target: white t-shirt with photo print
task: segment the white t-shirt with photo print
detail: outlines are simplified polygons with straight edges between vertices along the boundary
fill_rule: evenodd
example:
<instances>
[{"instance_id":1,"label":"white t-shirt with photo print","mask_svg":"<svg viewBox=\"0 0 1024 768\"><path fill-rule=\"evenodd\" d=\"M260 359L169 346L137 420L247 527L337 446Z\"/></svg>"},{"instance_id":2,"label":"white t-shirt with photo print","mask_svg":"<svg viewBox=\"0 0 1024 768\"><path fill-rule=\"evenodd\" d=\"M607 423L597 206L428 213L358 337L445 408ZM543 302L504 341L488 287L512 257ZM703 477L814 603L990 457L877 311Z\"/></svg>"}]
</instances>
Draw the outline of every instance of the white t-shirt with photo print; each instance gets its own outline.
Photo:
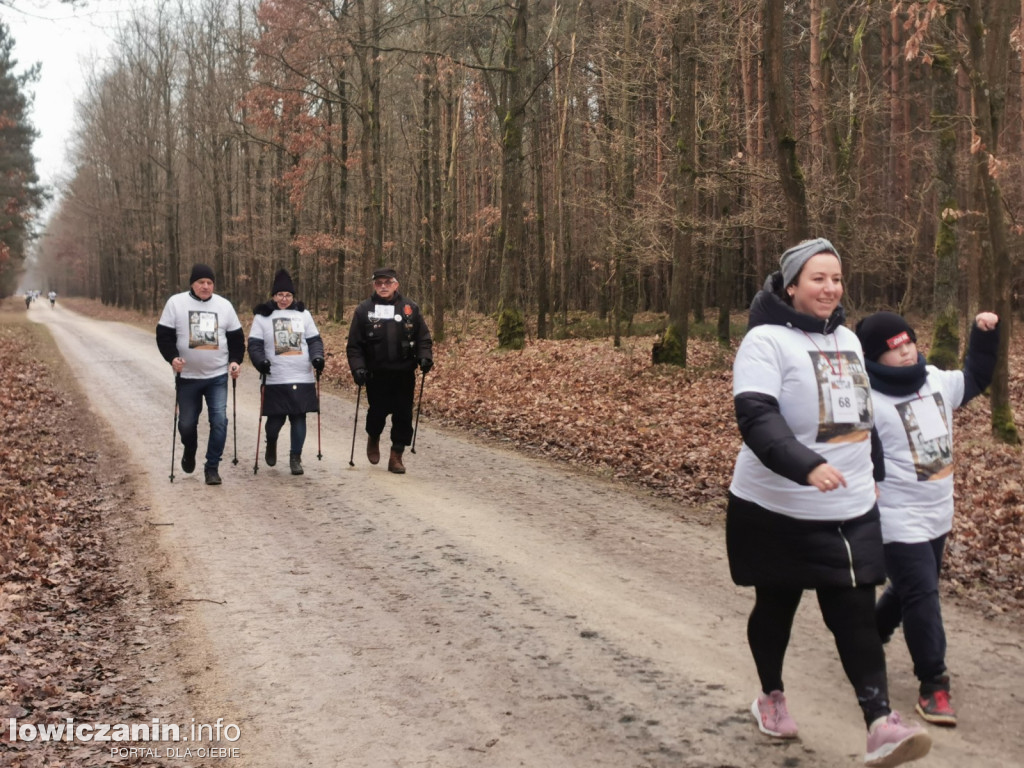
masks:
<instances>
[{"instance_id":1,"label":"white t-shirt with photo print","mask_svg":"<svg viewBox=\"0 0 1024 768\"><path fill-rule=\"evenodd\" d=\"M266 357L271 363L271 369L266 381L269 385L285 383L314 383L315 379L308 352L307 340L320 335L310 311L284 310L277 309L268 316L255 315L250 330L249 338L263 341Z\"/></svg>"},{"instance_id":2,"label":"white t-shirt with photo print","mask_svg":"<svg viewBox=\"0 0 1024 768\"><path fill-rule=\"evenodd\" d=\"M924 385L915 394L895 396L872 390L875 423L885 454L885 480L879 483L879 505L884 542L920 543L932 540L951 530L954 511L953 445L953 412L962 404L965 392L963 371L943 371L929 364Z\"/></svg>"},{"instance_id":3,"label":"white t-shirt with photo print","mask_svg":"<svg viewBox=\"0 0 1024 768\"><path fill-rule=\"evenodd\" d=\"M175 329L178 355L186 361L180 377L188 379L206 379L227 373L228 361L227 332L241 329L241 325L233 306L227 299L215 294L207 301L201 301L187 291L169 297L157 324Z\"/></svg>"},{"instance_id":4,"label":"white t-shirt with photo print","mask_svg":"<svg viewBox=\"0 0 1024 768\"><path fill-rule=\"evenodd\" d=\"M799 484L767 468L745 443L739 452L730 491L737 496L777 513L808 520L845 520L865 514L876 503L870 436L872 424L868 378L864 366L861 344L854 333L841 325L833 334L809 333L783 325L759 325L750 330L742 341L734 363L733 394L760 393L777 399L782 416L797 439L843 473L847 486L825 494L812 486Z\"/></svg>"}]
</instances>

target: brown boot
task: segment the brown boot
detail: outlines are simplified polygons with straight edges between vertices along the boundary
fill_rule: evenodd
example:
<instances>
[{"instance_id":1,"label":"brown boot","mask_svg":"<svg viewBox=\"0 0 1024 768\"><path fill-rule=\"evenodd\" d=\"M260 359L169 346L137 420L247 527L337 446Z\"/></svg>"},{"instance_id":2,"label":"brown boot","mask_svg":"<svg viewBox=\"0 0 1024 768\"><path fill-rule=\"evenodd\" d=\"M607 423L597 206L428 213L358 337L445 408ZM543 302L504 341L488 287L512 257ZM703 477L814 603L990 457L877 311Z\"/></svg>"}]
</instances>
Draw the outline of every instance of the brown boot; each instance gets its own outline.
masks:
<instances>
[{"instance_id":1,"label":"brown boot","mask_svg":"<svg viewBox=\"0 0 1024 768\"><path fill-rule=\"evenodd\" d=\"M379 463L380 459L379 436L369 435L368 438L366 451L367 457L370 463L375 465Z\"/></svg>"},{"instance_id":2,"label":"brown boot","mask_svg":"<svg viewBox=\"0 0 1024 768\"><path fill-rule=\"evenodd\" d=\"M388 471L397 474L404 474L406 470L402 461L402 452L392 447L388 465Z\"/></svg>"}]
</instances>

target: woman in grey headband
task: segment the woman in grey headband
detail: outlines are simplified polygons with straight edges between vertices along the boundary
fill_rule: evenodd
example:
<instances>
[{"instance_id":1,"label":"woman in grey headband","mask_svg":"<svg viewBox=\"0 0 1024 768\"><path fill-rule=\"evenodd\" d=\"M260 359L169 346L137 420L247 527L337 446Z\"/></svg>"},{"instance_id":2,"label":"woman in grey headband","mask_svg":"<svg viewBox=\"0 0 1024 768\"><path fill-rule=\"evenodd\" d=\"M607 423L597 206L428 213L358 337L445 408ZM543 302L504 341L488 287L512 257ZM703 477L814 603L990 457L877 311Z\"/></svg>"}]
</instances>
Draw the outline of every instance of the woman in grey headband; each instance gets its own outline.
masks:
<instances>
[{"instance_id":1,"label":"woman in grey headband","mask_svg":"<svg viewBox=\"0 0 1024 768\"><path fill-rule=\"evenodd\" d=\"M865 762L868 766L892 767L923 756L930 750L930 737L918 724L904 723L889 705L884 651L875 623L875 586L884 582L885 573L879 513L875 500L873 424L869 388L861 345L855 333L844 327L842 262L833 244L822 238L801 242L781 255L779 271L771 275L751 305L748 330L734 362L734 403L743 442L729 491L726 536L731 575L736 584L755 588L755 601L746 629L761 688L750 709L761 732L775 738L795 738L798 729L784 694L782 671L794 617L804 591L813 589L868 728Z\"/></svg>"}]
</instances>

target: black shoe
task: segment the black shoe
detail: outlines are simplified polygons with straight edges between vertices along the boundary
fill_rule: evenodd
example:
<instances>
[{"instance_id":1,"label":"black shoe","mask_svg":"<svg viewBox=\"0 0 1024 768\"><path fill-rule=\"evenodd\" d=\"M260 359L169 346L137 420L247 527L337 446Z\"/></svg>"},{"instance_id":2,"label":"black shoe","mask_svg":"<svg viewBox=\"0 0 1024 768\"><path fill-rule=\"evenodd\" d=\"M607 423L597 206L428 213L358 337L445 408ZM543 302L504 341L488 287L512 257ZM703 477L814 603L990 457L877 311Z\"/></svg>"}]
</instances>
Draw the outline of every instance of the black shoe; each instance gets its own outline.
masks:
<instances>
[{"instance_id":1,"label":"black shoe","mask_svg":"<svg viewBox=\"0 0 1024 768\"><path fill-rule=\"evenodd\" d=\"M191 449L185 447L183 453L181 460L181 468L186 473L192 473L195 468L196 447Z\"/></svg>"},{"instance_id":2,"label":"black shoe","mask_svg":"<svg viewBox=\"0 0 1024 768\"><path fill-rule=\"evenodd\" d=\"M290 456L290 470L292 475L302 475L304 472L301 463L301 454L291 453Z\"/></svg>"},{"instance_id":3,"label":"black shoe","mask_svg":"<svg viewBox=\"0 0 1024 768\"><path fill-rule=\"evenodd\" d=\"M204 467L205 481L206 485L220 485L222 481L219 475L217 467L208 467Z\"/></svg>"},{"instance_id":4,"label":"black shoe","mask_svg":"<svg viewBox=\"0 0 1024 768\"><path fill-rule=\"evenodd\" d=\"M267 465L271 467L275 466L277 461L276 446L276 440L272 442L268 439L265 454L265 461Z\"/></svg>"}]
</instances>

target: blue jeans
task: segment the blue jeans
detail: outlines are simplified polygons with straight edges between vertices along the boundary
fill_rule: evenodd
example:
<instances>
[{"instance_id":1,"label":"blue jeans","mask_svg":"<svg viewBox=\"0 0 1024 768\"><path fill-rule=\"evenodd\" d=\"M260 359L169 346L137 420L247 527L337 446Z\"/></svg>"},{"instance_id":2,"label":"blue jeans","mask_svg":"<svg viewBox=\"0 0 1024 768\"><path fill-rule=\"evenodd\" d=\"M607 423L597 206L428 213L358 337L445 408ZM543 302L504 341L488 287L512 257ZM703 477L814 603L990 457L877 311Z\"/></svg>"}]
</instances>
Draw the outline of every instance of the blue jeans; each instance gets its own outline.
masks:
<instances>
[{"instance_id":1,"label":"blue jeans","mask_svg":"<svg viewBox=\"0 0 1024 768\"><path fill-rule=\"evenodd\" d=\"M290 422L290 454L301 455L306 435L306 413L300 414L288 414L287 418ZM276 443L286 418L286 414L267 416L266 427L267 442Z\"/></svg>"},{"instance_id":2,"label":"blue jeans","mask_svg":"<svg viewBox=\"0 0 1024 768\"><path fill-rule=\"evenodd\" d=\"M902 622L907 646L914 665L915 676L924 684L928 684L945 673L946 640L940 606L939 579L943 558L946 534L931 541L913 544L893 542L884 545L887 575L890 582L876 604L876 620L879 633L885 642Z\"/></svg>"},{"instance_id":3,"label":"blue jeans","mask_svg":"<svg viewBox=\"0 0 1024 768\"><path fill-rule=\"evenodd\" d=\"M226 441L228 422L226 411L228 386L227 388L228 373L205 379L190 379L182 378L178 381L179 431L183 445L187 451L196 452L198 444L198 421L203 408L204 397L208 409L210 429L205 463L206 467L216 468L220 463Z\"/></svg>"}]
</instances>

